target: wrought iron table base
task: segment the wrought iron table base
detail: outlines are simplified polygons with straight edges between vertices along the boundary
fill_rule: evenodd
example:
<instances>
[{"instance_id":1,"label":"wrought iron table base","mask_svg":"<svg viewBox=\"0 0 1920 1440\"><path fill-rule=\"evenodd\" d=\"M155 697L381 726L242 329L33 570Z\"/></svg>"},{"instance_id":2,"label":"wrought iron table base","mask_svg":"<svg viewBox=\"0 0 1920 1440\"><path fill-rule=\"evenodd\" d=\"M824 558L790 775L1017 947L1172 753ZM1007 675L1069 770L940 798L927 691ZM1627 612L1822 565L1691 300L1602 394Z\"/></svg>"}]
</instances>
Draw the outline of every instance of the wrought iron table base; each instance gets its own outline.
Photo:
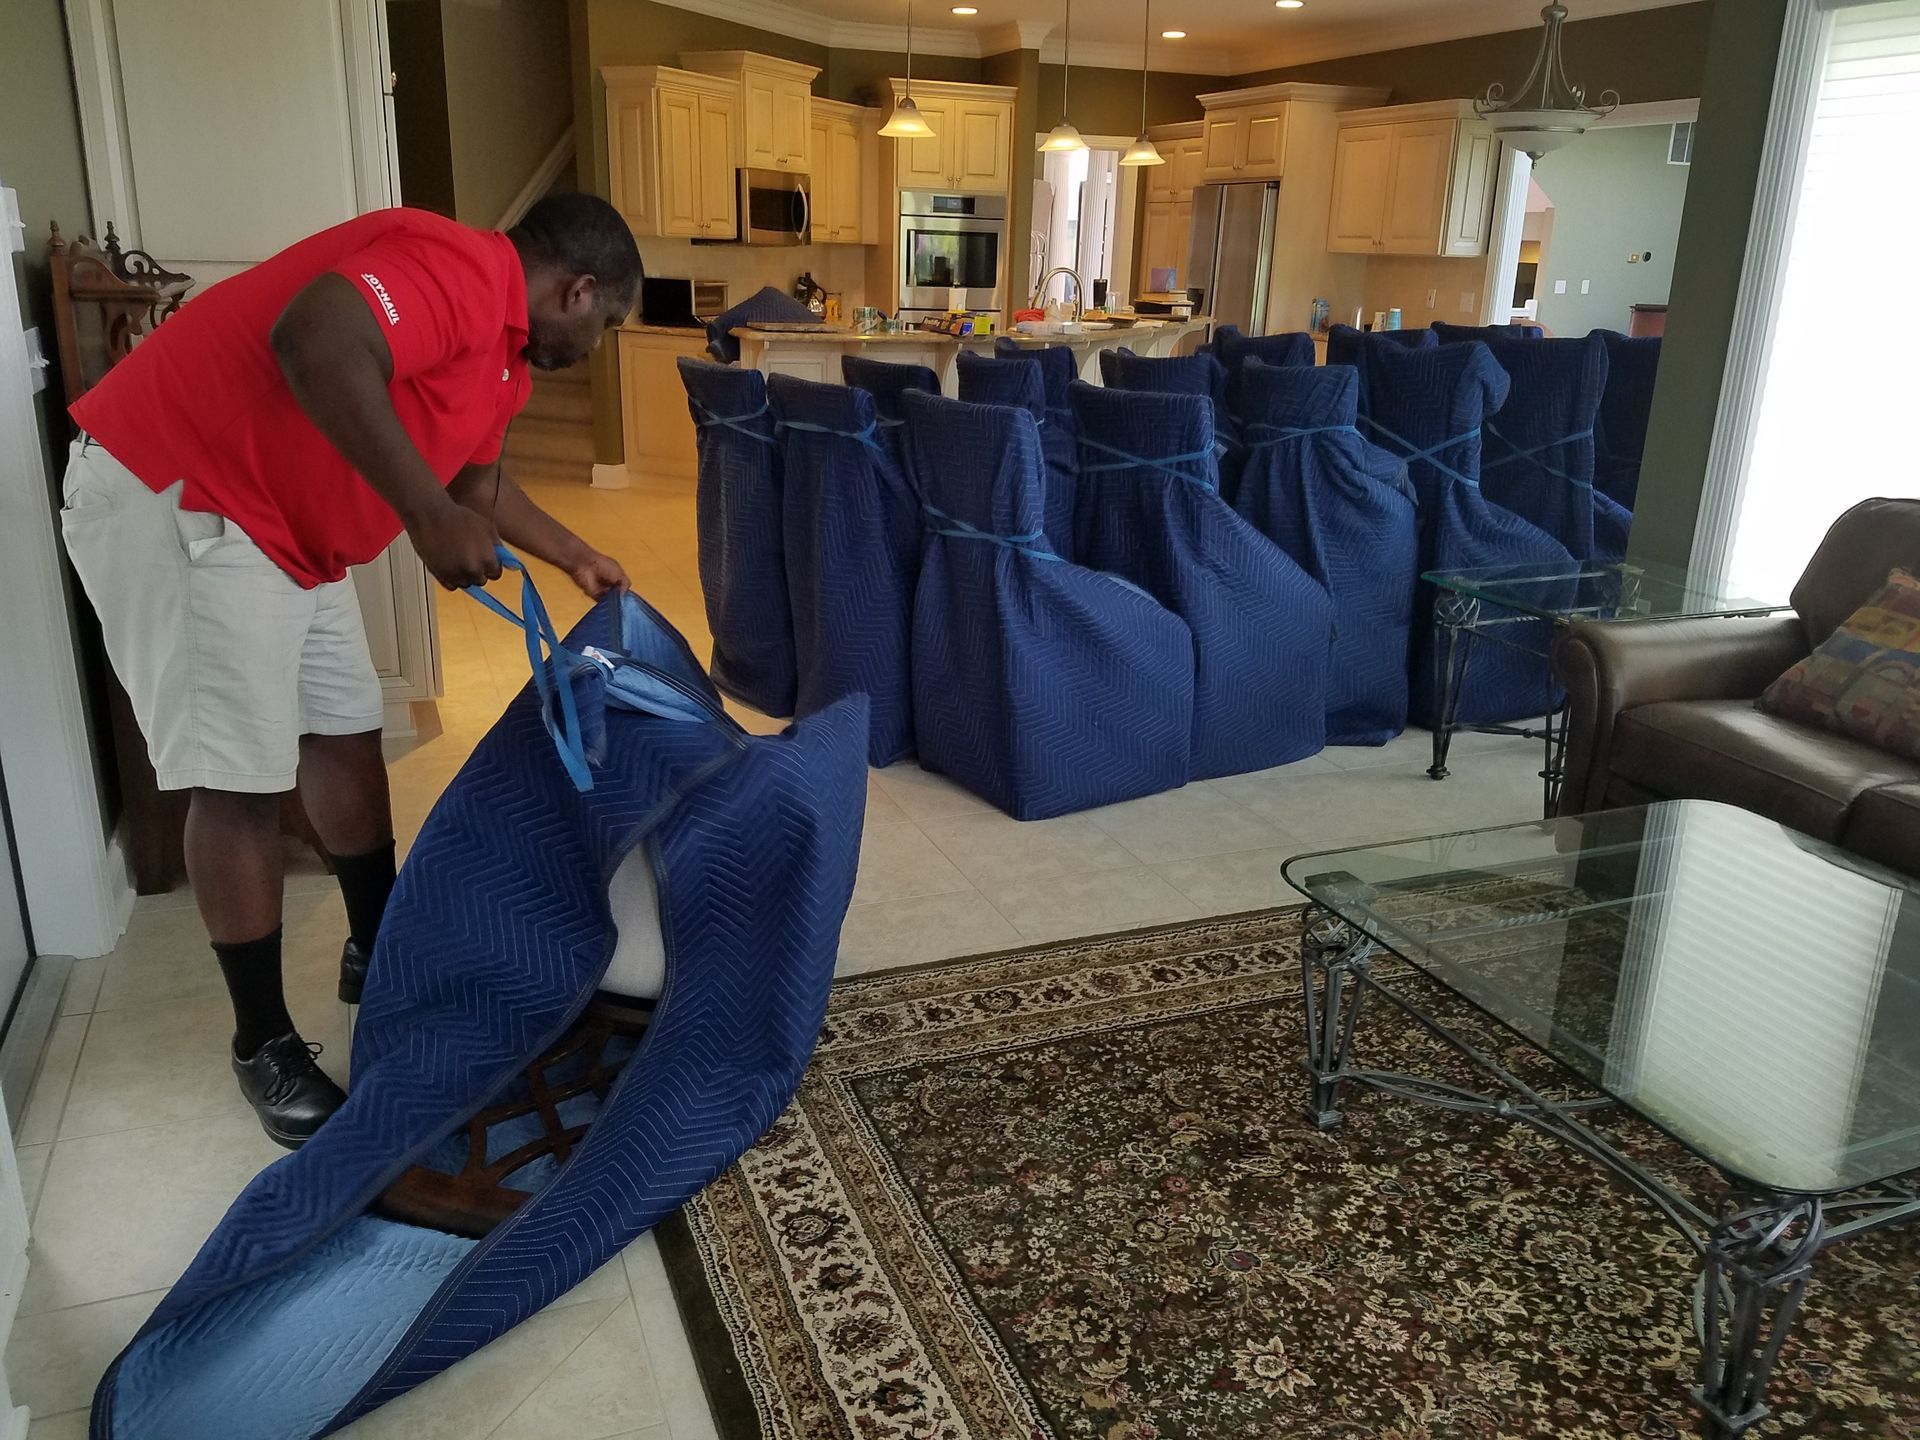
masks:
<instances>
[{"instance_id":1,"label":"wrought iron table base","mask_svg":"<svg viewBox=\"0 0 1920 1440\"><path fill-rule=\"evenodd\" d=\"M1492 1115L1523 1123L1568 1145L1598 1163L1654 1205L1701 1257L1703 1271L1694 1288L1693 1316L1702 1355L1691 1397L1706 1418L1708 1440L1742 1440L1770 1417L1764 1392L1803 1300L1814 1262L1826 1249L1860 1235L1920 1217L1920 1195L1895 1185L1836 1199L1763 1191L1734 1179L1717 1215L1710 1215L1665 1184L1577 1117L1584 1112L1617 1107L1610 1097L1561 1102L1545 1097L1426 1011L1372 977L1371 965L1384 948L1320 904L1311 904L1303 917L1302 970L1307 1037L1308 1121L1326 1132L1341 1125L1343 1101L1353 1085L1457 1111ZM1440 1081L1353 1067L1352 1048L1362 1007L1371 990L1497 1080L1513 1098L1488 1096Z\"/></svg>"},{"instance_id":2,"label":"wrought iron table base","mask_svg":"<svg viewBox=\"0 0 1920 1440\"><path fill-rule=\"evenodd\" d=\"M1432 736L1432 762L1427 773L1432 780L1444 780L1451 774L1448 764L1453 736L1462 730L1540 740L1546 749L1542 771L1544 817L1555 816L1563 774L1568 729L1556 703L1549 656L1533 647L1514 644L1491 632L1496 626L1521 623L1533 617L1507 617L1483 623L1483 606L1478 597L1442 590L1435 603L1434 687L1438 708ZM1545 673L1543 700L1543 729L1501 724L1461 725L1458 720L1476 641L1482 638L1539 658Z\"/></svg>"}]
</instances>

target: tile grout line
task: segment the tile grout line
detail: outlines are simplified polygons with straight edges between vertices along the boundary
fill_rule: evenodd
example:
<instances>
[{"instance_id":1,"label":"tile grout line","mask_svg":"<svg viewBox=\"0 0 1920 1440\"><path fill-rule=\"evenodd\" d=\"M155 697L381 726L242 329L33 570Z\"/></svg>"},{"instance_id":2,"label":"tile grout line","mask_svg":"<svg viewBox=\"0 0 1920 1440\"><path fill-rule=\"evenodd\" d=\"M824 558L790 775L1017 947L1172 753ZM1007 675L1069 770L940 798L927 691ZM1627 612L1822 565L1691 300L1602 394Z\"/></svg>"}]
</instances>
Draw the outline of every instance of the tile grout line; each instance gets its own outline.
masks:
<instances>
[{"instance_id":1,"label":"tile grout line","mask_svg":"<svg viewBox=\"0 0 1920 1440\"><path fill-rule=\"evenodd\" d=\"M588 1343L618 1310L619 1305L617 1301L585 1334L582 1338L541 1375L513 1408L485 1433L486 1437L496 1436L534 1397L543 1386L582 1348ZM631 1285L629 1280L626 1303L631 1304ZM541 1313L550 1314L558 1313L549 1308ZM622 1265L624 1277L624 1259Z\"/></svg>"}]
</instances>

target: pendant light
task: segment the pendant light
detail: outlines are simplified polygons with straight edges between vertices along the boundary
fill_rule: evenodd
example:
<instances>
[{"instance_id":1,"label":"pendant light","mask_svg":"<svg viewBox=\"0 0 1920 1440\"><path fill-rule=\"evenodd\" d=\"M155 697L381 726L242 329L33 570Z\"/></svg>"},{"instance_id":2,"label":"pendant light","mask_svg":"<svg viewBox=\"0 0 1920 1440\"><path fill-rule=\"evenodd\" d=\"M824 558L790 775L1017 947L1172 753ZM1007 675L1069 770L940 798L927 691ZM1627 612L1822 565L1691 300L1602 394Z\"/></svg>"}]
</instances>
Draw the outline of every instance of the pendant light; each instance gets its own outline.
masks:
<instances>
[{"instance_id":1,"label":"pendant light","mask_svg":"<svg viewBox=\"0 0 1920 1440\"><path fill-rule=\"evenodd\" d=\"M1148 134L1147 122L1151 0L1145 0L1143 19L1143 50L1141 96L1141 126L1139 135L1117 163L1123 166L1148 166L1164 164L1165 160Z\"/></svg>"},{"instance_id":2,"label":"pendant light","mask_svg":"<svg viewBox=\"0 0 1920 1440\"><path fill-rule=\"evenodd\" d=\"M1619 105L1619 95L1611 89L1601 93L1599 106L1587 105L1584 88L1568 82L1562 52L1562 29L1569 12L1564 4L1550 3L1540 12L1545 29L1533 68L1513 98L1507 98L1504 85L1494 82L1474 108L1504 142L1528 154L1534 160L1573 141Z\"/></svg>"},{"instance_id":3,"label":"pendant light","mask_svg":"<svg viewBox=\"0 0 1920 1440\"><path fill-rule=\"evenodd\" d=\"M1038 146L1043 153L1067 153L1084 151L1089 148L1080 133L1069 121L1067 104L1070 75L1071 15L1071 0L1067 0L1065 41L1063 47L1062 116L1060 121Z\"/></svg>"},{"instance_id":4,"label":"pendant light","mask_svg":"<svg viewBox=\"0 0 1920 1440\"><path fill-rule=\"evenodd\" d=\"M919 110L912 97L913 31L912 0L907 0L906 80L902 98L895 105L885 124L878 132L881 136L898 139L933 138L935 134L930 124Z\"/></svg>"}]
</instances>

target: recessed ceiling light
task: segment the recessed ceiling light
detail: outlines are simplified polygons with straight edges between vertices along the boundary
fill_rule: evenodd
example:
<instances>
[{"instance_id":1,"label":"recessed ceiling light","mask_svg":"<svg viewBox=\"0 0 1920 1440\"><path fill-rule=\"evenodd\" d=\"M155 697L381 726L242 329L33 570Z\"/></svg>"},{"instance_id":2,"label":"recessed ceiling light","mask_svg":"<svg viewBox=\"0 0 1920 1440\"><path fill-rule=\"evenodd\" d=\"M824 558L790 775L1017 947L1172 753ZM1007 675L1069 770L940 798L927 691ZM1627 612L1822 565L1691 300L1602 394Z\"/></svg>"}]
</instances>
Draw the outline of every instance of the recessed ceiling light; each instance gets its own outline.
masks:
<instances>
[{"instance_id":1,"label":"recessed ceiling light","mask_svg":"<svg viewBox=\"0 0 1920 1440\"><path fill-rule=\"evenodd\" d=\"M1178 40L1186 38L1187 32L1180 30L1168 30L1162 32L1161 38L1171 40Z\"/></svg>"},{"instance_id":2,"label":"recessed ceiling light","mask_svg":"<svg viewBox=\"0 0 1920 1440\"><path fill-rule=\"evenodd\" d=\"M977 7L969 6L956 6L952 8L951 13L958 16L973 16L979 13Z\"/></svg>"},{"instance_id":3,"label":"recessed ceiling light","mask_svg":"<svg viewBox=\"0 0 1920 1440\"><path fill-rule=\"evenodd\" d=\"M1297 9L1304 8L1305 0L1275 0L1276 8L1287 9Z\"/></svg>"}]
</instances>

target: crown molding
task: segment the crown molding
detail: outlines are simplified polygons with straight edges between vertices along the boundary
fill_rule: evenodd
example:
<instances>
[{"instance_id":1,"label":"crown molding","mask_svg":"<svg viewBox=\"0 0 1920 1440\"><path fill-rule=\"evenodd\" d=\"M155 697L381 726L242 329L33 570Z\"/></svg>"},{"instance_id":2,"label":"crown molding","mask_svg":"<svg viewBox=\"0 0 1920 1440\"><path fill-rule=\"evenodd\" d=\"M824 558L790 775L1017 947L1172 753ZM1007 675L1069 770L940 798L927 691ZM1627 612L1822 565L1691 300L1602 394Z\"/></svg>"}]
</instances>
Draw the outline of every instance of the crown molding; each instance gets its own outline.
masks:
<instances>
[{"instance_id":1,"label":"crown molding","mask_svg":"<svg viewBox=\"0 0 1920 1440\"><path fill-rule=\"evenodd\" d=\"M1228 77L1237 72L1240 62L1231 52L1193 48L1162 41L1158 43L1152 57L1161 72ZM1138 42L1091 42L1076 40L1071 51L1075 70L1085 67L1140 72L1141 52ZM1056 35L1041 46L1042 64L1062 65L1067 51L1064 42Z\"/></svg>"},{"instance_id":2,"label":"crown molding","mask_svg":"<svg viewBox=\"0 0 1920 1440\"><path fill-rule=\"evenodd\" d=\"M835 22L826 27L825 42L830 48L905 54L907 37L905 28L854 22ZM985 53L973 33L952 30L930 29L916 24L913 34L913 49L915 54L976 58ZM778 32L818 41L822 33L821 21L809 12L794 10L805 30L783 30ZM702 3L727 3L727 0L702 0Z\"/></svg>"},{"instance_id":3,"label":"crown molding","mask_svg":"<svg viewBox=\"0 0 1920 1440\"><path fill-rule=\"evenodd\" d=\"M980 32L980 48L983 55L1003 54L1014 50L1041 50L1054 27L1052 20L1023 19L992 26Z\"/></svg>"}]
</instances>

